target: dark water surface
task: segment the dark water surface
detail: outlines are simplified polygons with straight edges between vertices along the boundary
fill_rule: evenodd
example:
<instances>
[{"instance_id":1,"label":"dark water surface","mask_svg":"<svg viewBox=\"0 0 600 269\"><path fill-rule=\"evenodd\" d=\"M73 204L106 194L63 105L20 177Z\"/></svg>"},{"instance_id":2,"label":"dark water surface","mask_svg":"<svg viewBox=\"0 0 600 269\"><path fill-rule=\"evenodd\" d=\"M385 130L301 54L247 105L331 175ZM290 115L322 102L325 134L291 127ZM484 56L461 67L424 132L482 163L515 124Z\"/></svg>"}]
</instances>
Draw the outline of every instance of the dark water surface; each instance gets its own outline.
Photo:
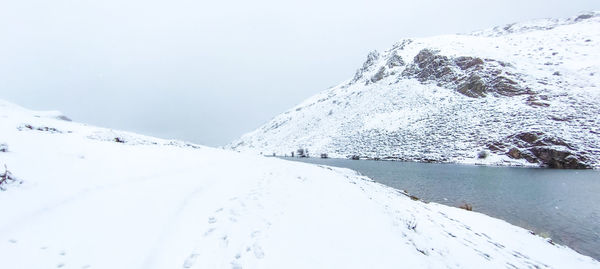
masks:
<instances>
[{"instance_id":1,"label":"dark water surface","mask_svg":"<svg viewBox=\"0 0 600 269\"><path fill-rule=\"evenodd\" d=\"M425 201L430 201L452 206L458 206L466 202L473 206L473 210L501 219L551 238L557 243L566 245L583 254L600 260L600 171L586 170L562 170L527 168L497 167L445 164L415 163L410 162L353 160L340 159L296 158L282 158L284 159L353 169L381 183L397 189L405 190Z\"/></svg>"}]
</instances>

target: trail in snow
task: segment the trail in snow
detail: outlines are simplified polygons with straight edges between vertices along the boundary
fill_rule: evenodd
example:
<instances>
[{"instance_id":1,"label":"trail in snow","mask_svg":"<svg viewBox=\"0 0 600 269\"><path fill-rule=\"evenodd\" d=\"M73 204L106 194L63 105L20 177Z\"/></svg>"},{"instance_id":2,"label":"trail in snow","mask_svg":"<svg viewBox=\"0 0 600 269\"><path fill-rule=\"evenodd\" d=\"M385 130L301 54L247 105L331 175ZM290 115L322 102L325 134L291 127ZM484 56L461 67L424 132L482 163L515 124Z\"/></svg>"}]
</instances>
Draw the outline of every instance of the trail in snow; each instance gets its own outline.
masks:
<instances>
[{"instance_id":1,"label":"trail in snow","mask_svg":"<svg viewBox=\"0 0 600 269\"><path fill-rule=\"evenodd\" d=\"M0 195L0 264L2 268L306 268L366 268L375 265L379 268L599 268L598 262L562 246L554 245L528 231L482 214L444 206L413 201L404 194L379 184L350 170L299 163L171 142L128 134L129 143L117 143L110 137L121 133L45 117L35 117L36 113L0 103L0 143L8 144L10 151L0 153L0 165L6 164L24 183L9 185ZM71 132L18 131L23 124L48 127ZM90 137L90 132L104 135Z\"/></svg>"}]
</instances>

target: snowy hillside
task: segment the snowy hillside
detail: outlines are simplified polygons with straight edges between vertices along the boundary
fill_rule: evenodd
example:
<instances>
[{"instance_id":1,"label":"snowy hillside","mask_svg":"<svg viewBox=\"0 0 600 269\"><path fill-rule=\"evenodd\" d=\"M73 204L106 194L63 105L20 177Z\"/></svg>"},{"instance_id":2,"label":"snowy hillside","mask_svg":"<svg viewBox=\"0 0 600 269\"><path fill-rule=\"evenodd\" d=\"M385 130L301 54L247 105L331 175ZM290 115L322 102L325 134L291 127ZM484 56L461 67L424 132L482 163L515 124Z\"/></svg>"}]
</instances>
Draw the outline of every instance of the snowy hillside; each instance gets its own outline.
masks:
<instances>
[{"instance_id":1,"label":"snowy hillside","mask_svg":"<svg viewBox=\"0 0 600 269\"><path fill-rule=\"evenodd\" d=\"M376 264L378 268L599 268L600 263L508 223L475 212L412 200L403 193L376 183L351 171L243 154L94 127L68 121L57 112L46 113L30 111L0 100L0 166L9 168L7 173L3 168L0 177L0 267L5 268L267 268L366 268Z\"/></svg>"},{"instance_id":2,"label":"snowy hillside","mask_svg":"<svg viewBox=\"0 0 600 269\"><path fill-rule=\"evenodd\" d=\"M325 152L330 156L392 159L418 161L544 166L560 168L587 168L600 167L600 65L600 12L593 12L567 19L548 19L508 25L465 35L449 35L402 40L383 53L372 52L352 79L319 93L227 146L238 151L250 151L283 155L304 147L315 156Z\"/></svg>"}]
</instances>

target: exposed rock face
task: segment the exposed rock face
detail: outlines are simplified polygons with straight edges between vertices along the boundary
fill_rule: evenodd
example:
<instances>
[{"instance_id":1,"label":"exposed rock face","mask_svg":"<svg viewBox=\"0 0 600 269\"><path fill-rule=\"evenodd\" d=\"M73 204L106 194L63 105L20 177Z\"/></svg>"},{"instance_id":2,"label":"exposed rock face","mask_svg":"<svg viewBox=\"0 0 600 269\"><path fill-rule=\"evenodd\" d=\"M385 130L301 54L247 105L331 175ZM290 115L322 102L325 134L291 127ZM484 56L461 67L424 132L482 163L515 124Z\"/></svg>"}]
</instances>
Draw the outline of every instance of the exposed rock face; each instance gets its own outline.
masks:
<instances>
[{"instance_id":1,"label":"exposed rock face","mask_svg":"<svg viewBox=\"0 0 600 269\"><path fill-rule=\"evenodd\" d=\"M545 165L551 168L558 168L581 169L586 169L591 167L585 163L584 164L585 157L575 155L568 151L563 151L545 147L533 147L530 151Z\"/></svg>"},{"instance_id":2,"label":"exposed rock face","mask_svg":"<svg viewBox=\"0 0 600 269\"><path fill-rule=\"evenodd\" d=\"M379 81L385 77L385 67L381 67L378 71L370 80L373 84L374 83L378 81Z\"/></svg>"},{"instance_id":3,"label":"exposed rock face","mask_svg":"<svg viewBox=\"0 0 600 269\"><path fill-rule=\"evenodd\" d=\"M373 66L380 57L380 56L379 52L375 51L373 51L368 54L367 59L363 64L361 68L357 70L354 77L353 82L355 82L362 78L364 73L369 70L369 68Z\"/></svg>"},{"instance_id":4,"label":"exposed rock face","mask_svg":"<svg viewBox=\"0 0 600 269\"><path fill-rule=\"evenodd\" d=\"M531 163L538 163L542 166L552 168L558 168L581 169L591 168L587 162L588 160L584 153L578 152L573 146L559 138L548 136L542 132L523 132L508 137L502 142L495 142L487 146L492 152L500 153L510 146L514 146L506 151L506 155L514 159L524 159Z\"/></svg>"},{"instance_id":5,"label":"exposed rock face","mask_svg":"<svg viewBox=\"0 0 600 269\"><path fill-rule=\"evenodd\" d=\"M531 92L519 85L516 81L518 78L514 73L504 70L511 67L509 64L491 59L482 60L481 58L464 56L453 58L441 55L436 51L427 48L420 51L414 58L413 63L406 68L402 73L402 77L407 78L415 78L422 82L436 82L438 86L452 88L465 95L473 98L484 97L489 93L495 93L505 96L513 96L523 94L531 94Z\"/></svg>"},{"instance_id":6,"label":"exposed rock face","mask_svg":"<svg viewBox=\"0 0 600 269\"><path fill-rule=\"evenodd\" d=\"M403 71L402 76L405 77L415 78L422 82L431 81L435 81L441 83L449 83L456 80L456 75L452 68L453 62L448 57L438 54L438 52L426 48L422 50L415 56L411 65L410 65Z\"/></svg>"},{"instance_id":7,"label":"exposed rock face","mask_svg":"<svg viewBox=\"0 0 600 269\"><path fill-rule=\"evenodd\" d=\"M398 54L393 54L393 55L389 57L386 63L386 65L388 68L392 68L405 65L405 63L401 56L397 55Z\"/></svg>"},{"instance_id":8,"label":"exposed rock face","mask_svg":"<svg viewBox=\"0 0 600 269\"><path fill-rule=\"evenodd\" d=\"M486 87L485 83L482 79L482 78L475 74L471 74L467 80L467 81L458 86L457 91L467 96L472 97L485 97Z\"/></svg>"},{"instance_id":9,"label":"exposed rock face","mask_svg":"<svg viewBox=\"0 0 600 269\"><path fill-rule=\"evenodd\" d=\"M508 151L507 155L514 159L520 159L521 157L521 151L516 148L512 148Z\"/></svg>"}]
</instances>

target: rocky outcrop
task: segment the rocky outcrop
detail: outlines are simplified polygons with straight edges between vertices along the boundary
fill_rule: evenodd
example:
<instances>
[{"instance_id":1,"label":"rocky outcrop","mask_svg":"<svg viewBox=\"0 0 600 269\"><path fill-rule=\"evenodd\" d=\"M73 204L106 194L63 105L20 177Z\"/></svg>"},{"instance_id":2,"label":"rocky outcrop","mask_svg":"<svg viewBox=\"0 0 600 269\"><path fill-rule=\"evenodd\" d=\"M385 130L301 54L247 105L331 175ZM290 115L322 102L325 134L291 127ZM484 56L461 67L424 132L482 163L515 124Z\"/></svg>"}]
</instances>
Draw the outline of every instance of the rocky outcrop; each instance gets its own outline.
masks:
<instances>
[{"instance_id":1,"label":"rocky outcrop","mask_svg":"<svg viewBox=\"0 0 600 269\"><path fill-rule=\"evenodd\" d=\"M378 81L379 81L385 77L385 71L386 71L385 67L382 66L378 71L370 80L373 84L374 83Z\"/></svg>"},{"instance_id":2,"label":"rocky outcrop","mask_svg":"<svg viewBox=\"0 0 600 269\"><path fill-rule=\"evenodd\" d=\"M355 82L359 80L363 77L363 74L371 68L378 59L379 61L380 56L379 52L375 51L373 51L368 54L367 59L363 64L363 66L357 70L353 79L352 82Z\"/></svg>"},{"instance_id":3,"label":"rocky outcrop","mask_svg":"<svg viewBox=\"0 0 600 269\"><path fill-rule=\"evenodd\" d=\"M498 141L488 144L488 149L495 153L504 153L511 158L516 159L524 159L531 163L537 163L544 167L553 168L582 169L587 169L592 167L587 163L588 159L584 153L578 151L570 144L559 138L549 136L541 132L522 132L508 137L501 142Z\"/></svg>"},{"instance_id":4,"label":"rocky outcrop","mask_svg":"<svg viewBox=\"0 0 600 269\"><path fill-rule=\"evenodd\" d=\"M437 51L429 49L423 49L413 58L413 63L406 68L401 75L402 78L415 78L423 83L435 82L438 86L455 89L460 93L473 98L484 97L490 93L494 93L504 96L512 96L524 94L531 94L532 92L528 89L519 85L517 75L504 69L511 68L510 64L495 60L464 56L454 58L442 55Z\"/></svg>"},{"instance_id":5,"label":"rocky outcrop","mask_svg":"<svg viewBox=\"0 0 600 269\"><path fill-rule=\"evenodd\" d=\"M405 65L405 63L402 57L396 54L393 54L393 55L389 57L386 63L386 67L391 68L392 68Z\"/></svg>"}]
</instances>

